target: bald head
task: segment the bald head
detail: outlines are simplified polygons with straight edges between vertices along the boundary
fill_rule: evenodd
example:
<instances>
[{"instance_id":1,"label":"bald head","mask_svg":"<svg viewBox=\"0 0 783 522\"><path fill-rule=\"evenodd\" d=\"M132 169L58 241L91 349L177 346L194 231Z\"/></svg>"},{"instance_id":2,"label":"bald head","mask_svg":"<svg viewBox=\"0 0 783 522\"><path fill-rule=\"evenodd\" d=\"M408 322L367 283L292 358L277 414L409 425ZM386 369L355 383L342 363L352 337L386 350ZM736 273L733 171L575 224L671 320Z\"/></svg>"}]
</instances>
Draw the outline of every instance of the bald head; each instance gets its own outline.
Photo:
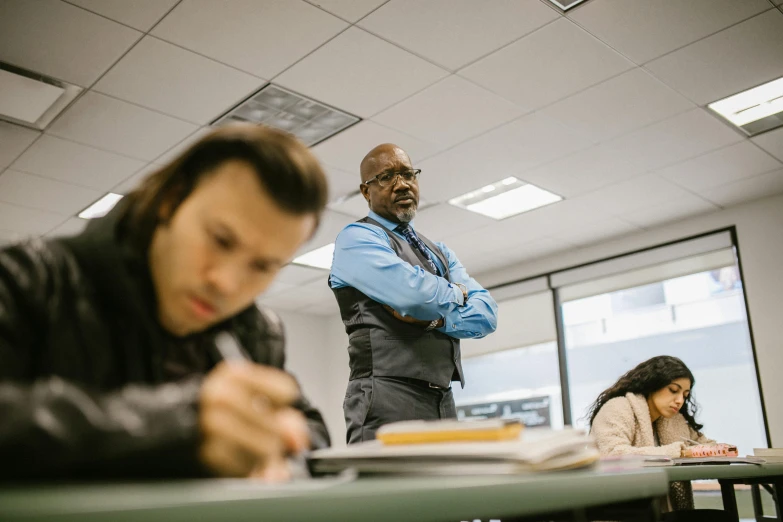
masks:
<instances>
[{"instance_id":1,"label":"bald head","mask_svg":"<svg viewBox=\"0 0 783 522\"><path fill-rule=\"evenodd\" d=\"M409 223L415 215L418 207L418 183L415 175L410 175L413 169L410 158L403 149L393 144L385 143L375 147L365 156L360 165L360 170L362 183L359 187L371 210L383 217L397 223ZM376 179L380 174L384 174L383 181ZM405 176L399 175L406 172Z\"/></svg>"},{"instance_id":2,"label":"bald head","mask_svg":"<svg viewBox=\"0 0 783 522\"><path fill-rule=\"evenodd\" d=\"M363 159L360 166L361 181L365 182L388 168L402 164L410 168L411 164L410 158L404 150L395 144L387 143L374 147Z\"/></svg>"}]
</instances>

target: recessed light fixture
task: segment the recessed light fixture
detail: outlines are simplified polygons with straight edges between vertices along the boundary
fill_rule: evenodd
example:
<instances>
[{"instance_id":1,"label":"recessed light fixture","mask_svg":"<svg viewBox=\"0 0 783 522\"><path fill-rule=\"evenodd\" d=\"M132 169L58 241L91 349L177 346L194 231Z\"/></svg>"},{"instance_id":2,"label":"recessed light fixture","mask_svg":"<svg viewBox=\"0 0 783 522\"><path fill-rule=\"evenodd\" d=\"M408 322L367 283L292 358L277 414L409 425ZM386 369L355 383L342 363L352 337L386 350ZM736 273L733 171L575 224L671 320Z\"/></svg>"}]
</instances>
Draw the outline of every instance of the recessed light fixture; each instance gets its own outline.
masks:
<instances>
[{"instance_id":1,"label":"recessed light fixture","mask_svg":"<svg viewBox=\"0 0 783 522\"><path fill-rule=\"evenodd\" d=\"M107 193L107 194L84 210L78 214L78 217L84 219L90 219L102 217L108 213L117 203L124 196L116 193Z\"/></svg>"},{"instance_id":2,"label":"recessed light fixture","mask_svg":"<svg viewBox=\"0 0 783 522\"><path fill-rule=\"evenodd\" d=\"M35 129L44 129L82 92L83 88L7 64L0 63L0 119Z\"/></svg>"},{"instance_id":3,"label":"recessed light fixture","mask_svg":"<svg viewBox=\"0 0 783 522\"><path fill-rule=\"evenodd\" d=\"M452 205L499 220L544 206L562 200L562 197L533 185L520 180L515 177L510 177L449 200Z\"/></svg>"},{"instance_id":4,"label":"recessed light fixture","mask_svg":"<svg viewBox=\"0 0 783 522\"><path fill-rule=\"evenodd\" d=\"M549 2L557 7L561 10L566 11L587 0L549 0Z\"/></svg>"},{"instance_id":5,"label":"recessed light fixture","mask_svg":"<svg viewBox=\"0 0 783 522\"><path fill-rule=\"evenodd\" d=\"M212 125L219 125L232 122L241 122L268 125L288 132L295 135L308 146L314 145L336 134L359 121L360 118L274 85L268 84L216 120Z\"/></svg>"},{"instance_id":6,"label":"recessed light fixture","mask_svg":"<svg viewBox=\"0 0 783 522\"><path fill-rule=\"evenodd\" d=\"M779 127L783 126L783 77L707 105L709 108L751 136Z\"/></svg>"},{"instance_id":7,"label":"recessed light fixture","mask_svg":"<svg viewBox=\"0 0 783 522\"><path fill-rule=\"evenodd\" d=\"M308 266L321 269L329 270L331 268L335 244L332 243L308 252L297 257L292 261L294 264Z\"/></svg>"}]
</instances>

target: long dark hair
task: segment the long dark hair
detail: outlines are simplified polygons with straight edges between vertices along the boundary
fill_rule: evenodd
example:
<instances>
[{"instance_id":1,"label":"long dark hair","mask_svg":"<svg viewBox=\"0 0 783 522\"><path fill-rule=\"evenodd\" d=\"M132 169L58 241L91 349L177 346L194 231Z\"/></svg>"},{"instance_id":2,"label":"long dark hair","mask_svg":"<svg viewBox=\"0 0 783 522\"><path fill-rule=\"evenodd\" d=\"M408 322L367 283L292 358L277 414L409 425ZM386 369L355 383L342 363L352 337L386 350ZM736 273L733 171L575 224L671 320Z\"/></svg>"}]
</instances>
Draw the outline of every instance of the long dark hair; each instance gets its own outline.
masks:
<instances>
[{"instance_id":1,"label":"long dark hair","mask_svg":"<svg viewBox=\"0 0 783 522\"><path fill-rule=\"evenodd\" d=\"M141 251L146 251L155 229L160 222L162 205L166 204L168 217L172 216L178 207L192 192L200 181L226 162L232 160L244 161L253 168L261 185L281 208L296 215L313 214L319 220L327 201L327 180L321 166L307 147L290 134L268 127L245 124L233 124L215 130L201 139L177 158L145 178L140 186L126 197L121 223L122 229L133 245Z\"/></svg>"},{"instance_id":2,"label":"long dark hair","mask_svg":"<svg viewBox=\"0 0 783 522\"><path fill-rule=\"evenodd\" d=\"M622 397L629 393L640 394L647 398L653 393L667 386L675 380L683 378L689 379L692 387L695 383L695 378L687 366L678 358L670 356L657 356L643 362L625 374L613 385L601 393L588 410L589 422L591 426L601 407L613 398ZM698 408L690 393L685 400L680 412L691 427L699 433L703 425L696 422L695 418Z\"/></svg>"}]
</instances>

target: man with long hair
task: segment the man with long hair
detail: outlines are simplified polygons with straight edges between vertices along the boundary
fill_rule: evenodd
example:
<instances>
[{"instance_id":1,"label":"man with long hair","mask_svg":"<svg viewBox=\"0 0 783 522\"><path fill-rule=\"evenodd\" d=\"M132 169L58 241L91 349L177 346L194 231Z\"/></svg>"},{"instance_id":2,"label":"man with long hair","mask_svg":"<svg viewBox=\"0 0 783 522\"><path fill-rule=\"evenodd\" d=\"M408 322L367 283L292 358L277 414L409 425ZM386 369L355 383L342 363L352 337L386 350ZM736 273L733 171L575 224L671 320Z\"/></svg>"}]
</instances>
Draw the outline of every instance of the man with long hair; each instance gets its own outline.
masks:
<instances>
[{"instance_id":1,"label":"man with long hair","mask_svg":"<svg viewBox=\"0 0 783 522\"><path fill-rule=\"evenodd\" d=\"M44 241L39 239L0 249L0 479L215 475L284 478L287 472L285 457L308 448L330 444L321 415L302 398L296 381L284 371L283 330L275 314L257 307L254 300L315 230L327 199L326 175L306 147L291 136L269 128L239 125L221 128L203 138L173 162L154 173L104 217L93 221L79 236ZM234 353L242 360L225 362L214 340L218 334L234 339Z\"/></svg>"}]
</instances>

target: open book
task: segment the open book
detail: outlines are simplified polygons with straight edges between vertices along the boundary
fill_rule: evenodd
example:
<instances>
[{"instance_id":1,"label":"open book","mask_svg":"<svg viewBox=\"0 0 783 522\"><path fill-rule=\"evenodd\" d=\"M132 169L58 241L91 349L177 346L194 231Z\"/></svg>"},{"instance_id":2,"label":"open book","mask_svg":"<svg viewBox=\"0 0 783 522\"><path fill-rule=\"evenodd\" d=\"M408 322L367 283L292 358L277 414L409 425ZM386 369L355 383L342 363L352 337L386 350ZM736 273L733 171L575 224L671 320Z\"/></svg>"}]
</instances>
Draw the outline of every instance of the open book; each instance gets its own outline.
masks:
<instances>
[{"instance_id":1,"label":"open book","mask_svg":"<svg viewBox=\"0 0 783 522\"><path fill-rule=\"evenodd\" d=\"M501 474L570 469L588 466L598 461L599 454L592 440L583 431L569 428L558 431L537 428L523 430L515 440L483 442L447 442L385 445L379 440L355 444L348 447L319 450L312 453L309 460L313 473L334 473L349 468L354 468L364 474L442 475L469 474Z\"/></svg>"}]
</instances>

